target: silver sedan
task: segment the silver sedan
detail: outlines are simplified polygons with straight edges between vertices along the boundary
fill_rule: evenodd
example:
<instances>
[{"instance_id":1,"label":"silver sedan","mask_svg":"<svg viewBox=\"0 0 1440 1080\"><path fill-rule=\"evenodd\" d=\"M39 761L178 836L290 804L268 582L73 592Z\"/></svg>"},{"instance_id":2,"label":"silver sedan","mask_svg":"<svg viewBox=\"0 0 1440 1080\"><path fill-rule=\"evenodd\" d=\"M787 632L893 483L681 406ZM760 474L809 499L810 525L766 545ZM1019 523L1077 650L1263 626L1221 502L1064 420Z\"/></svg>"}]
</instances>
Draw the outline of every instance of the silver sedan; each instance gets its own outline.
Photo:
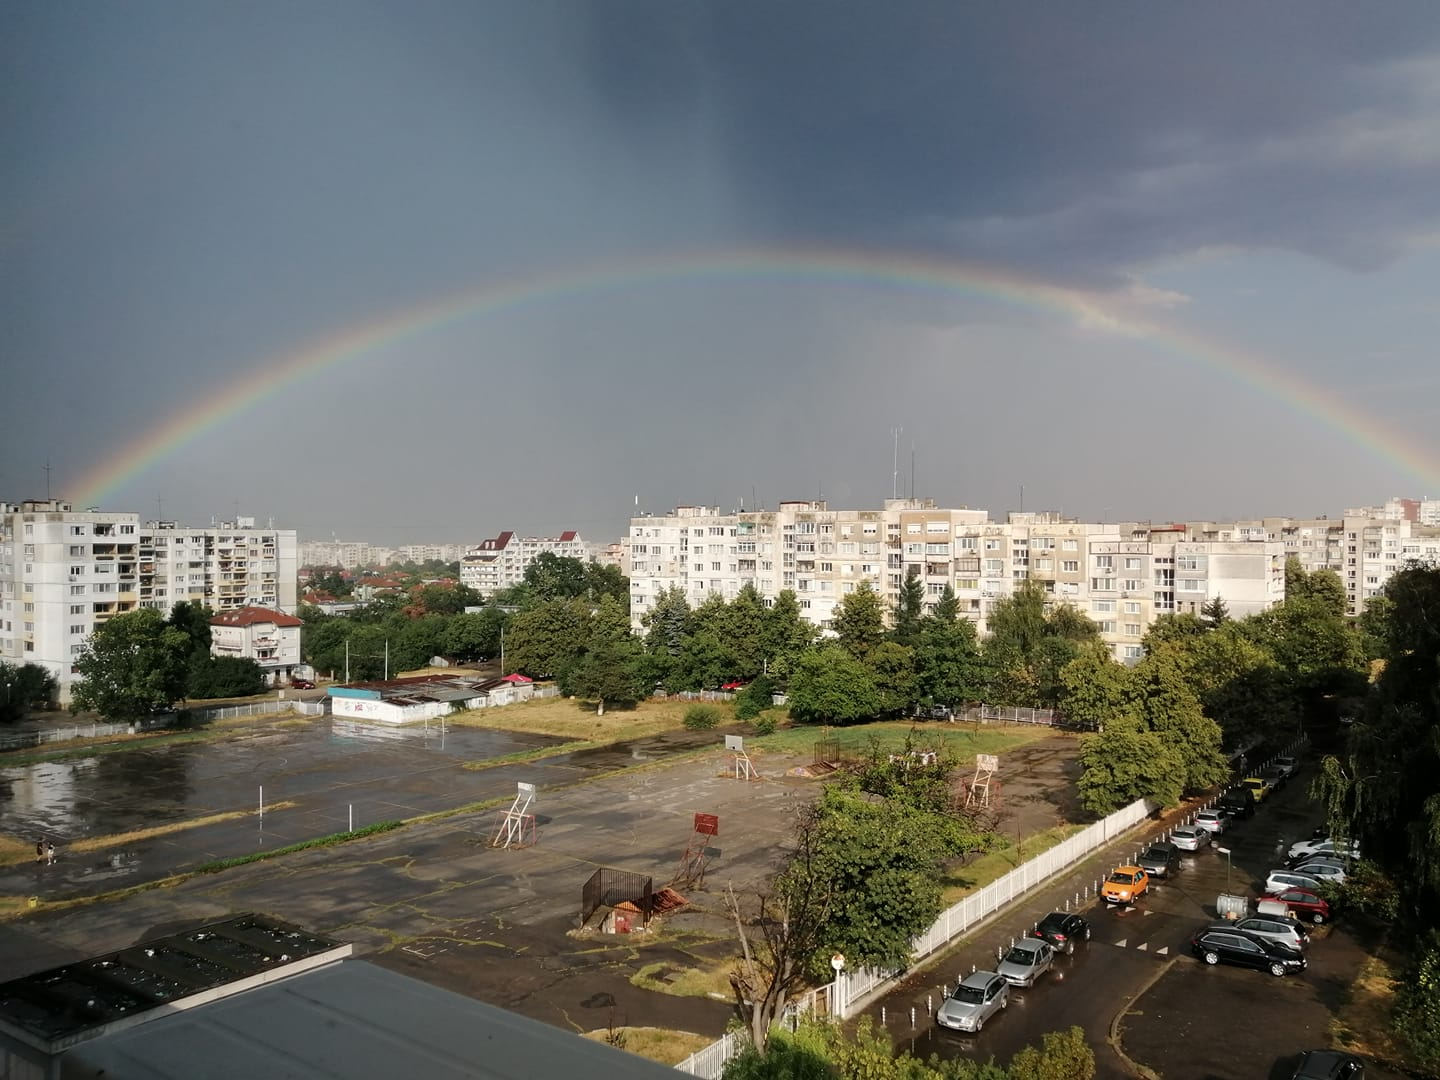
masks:
<instances>
[{"instance_id":1,"label":"silver sedan","mask_svg":"<svg viewBox=\"0 0 1440 1080\"><path fill-rule=\"evenodd\" d=\"M1197 851L1211 842L1211 835L1208 830L1194 826L1182 826L1172 831L1170 838L1171 842L1178 848L1184 851Z\"/></svg>"},{"instance_id":2,"label":"silver sedan","mask_svg":"<svg viewBox=\"0 0 1440 1080\"><path fill-rule=\"evenodd\" d=\"M1051 968L1054 957L1053 947L1047 942L1033 938L1023 938L1016 941L1005 955L997 968L997 972L1011 985L1021 987L1032 987L1040 975Z\"/></svg>"}]
</instances>

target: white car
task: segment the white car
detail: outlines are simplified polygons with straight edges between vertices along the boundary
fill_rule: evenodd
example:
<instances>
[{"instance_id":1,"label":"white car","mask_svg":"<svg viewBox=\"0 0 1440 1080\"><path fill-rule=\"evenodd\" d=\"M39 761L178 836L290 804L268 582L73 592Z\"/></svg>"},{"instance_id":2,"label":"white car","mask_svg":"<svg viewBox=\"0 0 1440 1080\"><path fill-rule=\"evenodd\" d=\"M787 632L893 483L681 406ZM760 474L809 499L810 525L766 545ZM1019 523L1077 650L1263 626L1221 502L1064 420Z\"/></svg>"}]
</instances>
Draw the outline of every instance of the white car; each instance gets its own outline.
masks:
<instances>
[{"instance_id":1,"label":"white car","mask_svg":"<svg viewBox=\"0 0 1440 1080\"><path fill-rule=\"evenodd\" d=\"M1227 819L1225 814L1217 810L1202 810L1196 814L1194 825L1198 828L1205 830L1213 836L1224 833Z\"/></svg>"},{"instance_id":2,"label":"white car","mask_svg":"<svg viewBox=\"0 0 1440 1080\"><path fill-rule=\"evenodd\" d=\"M1288 860L1293 861L1316 855L1332 855L1337 854L1354 859L1360 857L1360 847L1357 841L1339 841L1332 839L1303 841L1293 844L1288 851Z\"/></svg>"},{"instance_id":3,"label":"white car","mask_svg":"<svg viewBox=\"0 0 1440 1080\"><path fill-rule=\"evenodd\" d=\"M1207 830L1197 825L1178 827L1172 831L1170 838L1171 844L1183 851L1195 852L1211 843L1211 835Z\"/></svg>"},{"instance_id":4,"label":"white car","mask_svg":"<svg viewBox=\"0 0 1440 1080\"><path fill-rule=\"evenodd\" d=\"M1286 755L1276 757L1270 764L1274 767L1282 771L1287 779L1292 777L1298 772L1300 765L1299 760L1293 756Z\"/></svg>"},{"instance_id":5,"label":"white car","mask_svg":"<svg viewBox=\"0 0 1440 1080\"><path fill-rule=\"evenodd\" d=\"M1286 870L1273 870L1267 876L1263 891L1267 894L1278 894L1290 889L1301 889L1318 893L1321 885L1321 879L1314 875Z\"/></svg>"}]
</instances>

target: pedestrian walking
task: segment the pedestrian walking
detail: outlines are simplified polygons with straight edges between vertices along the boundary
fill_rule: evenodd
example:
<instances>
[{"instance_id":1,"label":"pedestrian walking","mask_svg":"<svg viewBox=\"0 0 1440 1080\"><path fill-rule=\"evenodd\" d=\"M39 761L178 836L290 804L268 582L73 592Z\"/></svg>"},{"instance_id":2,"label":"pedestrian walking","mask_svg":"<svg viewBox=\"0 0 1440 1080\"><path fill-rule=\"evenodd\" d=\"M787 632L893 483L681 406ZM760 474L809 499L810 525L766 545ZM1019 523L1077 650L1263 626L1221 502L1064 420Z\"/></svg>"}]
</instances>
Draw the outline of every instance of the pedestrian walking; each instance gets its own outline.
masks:
<instances>
[{"instance_id":1,"label":"pedestrian walking","mask_svg":"<svg viewBox=\"0 0 1440 1080\"><path fill-rule=\"evenodd\" d=\"M47 860L47 864L53 865L55 862L55 855L56 855L54 843L47 840L45 846Z\"/></svg>"},{"instance_id":2,"label":"pedestrian walking","mask_svg":"<svg viewBox=\"0 0 1440 1080\"><path fill-rule=\"evenodd\" d=\"M45 840L42 838L35 843L36 863L43 863L45 860Z\"/></svg>"}]
</instances>

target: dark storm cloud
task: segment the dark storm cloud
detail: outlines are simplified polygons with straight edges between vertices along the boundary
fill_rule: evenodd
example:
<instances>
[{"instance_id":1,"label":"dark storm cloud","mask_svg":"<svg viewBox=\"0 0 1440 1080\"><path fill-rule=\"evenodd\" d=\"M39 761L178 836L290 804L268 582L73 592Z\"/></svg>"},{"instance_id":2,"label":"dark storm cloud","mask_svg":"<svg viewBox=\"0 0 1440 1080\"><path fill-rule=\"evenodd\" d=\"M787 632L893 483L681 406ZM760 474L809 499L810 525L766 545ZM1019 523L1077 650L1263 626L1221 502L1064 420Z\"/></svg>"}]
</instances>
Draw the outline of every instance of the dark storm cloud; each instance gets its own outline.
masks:
<instances>
[{"instance_id":1,"label":"dark storm cloud","mask_svg":"<svg viewBox=\"0 0 1440 1080\"><path fill-rule=\"evenodd\" d=\"M677 115L686 103L718 131L743 199L768 230L790 236L919 246L970 257L1097 273L1214 246L1277 247L1363 267L1392 257L1417 227L1428 227L1440 212L1440 148L1433 133L1440 62L1440 20L1432 3L1371 5L1300 3L1176 5L1109 4L820 3L599 6L592 8L592 57L601 59L599 86L620 120L648 100Z\"/></svg>"}]
</instances>

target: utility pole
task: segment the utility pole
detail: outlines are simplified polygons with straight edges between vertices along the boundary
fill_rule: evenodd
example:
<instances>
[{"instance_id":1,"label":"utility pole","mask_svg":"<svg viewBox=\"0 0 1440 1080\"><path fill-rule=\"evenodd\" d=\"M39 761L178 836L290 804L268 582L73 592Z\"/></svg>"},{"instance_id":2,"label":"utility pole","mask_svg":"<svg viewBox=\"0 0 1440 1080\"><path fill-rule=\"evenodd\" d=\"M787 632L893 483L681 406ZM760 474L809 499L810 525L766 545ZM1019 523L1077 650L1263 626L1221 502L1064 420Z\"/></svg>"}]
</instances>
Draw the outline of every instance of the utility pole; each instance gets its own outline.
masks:
<instances>
[{"instance_id":1,"label":"utility pole","mask_svg":"<svg viewBox=\"0 0 1440 1080\"><path fill-rule=\"evenodd\" d=\"M389 670L389 649L388 636L385 640L384 663L384 678L387 682L389 678L388 672Z\"/></svg>"},{"instance_id":2,"label":"utility pole","mask_svg":"<svg viewBox=\"0 0 1440 1080\"><path fill-rule=\"evenodd\" d=\"M350 680L350 643L348 638L345 643L345 680L347 684Z\"/></svg>"},{"instance_id":3,"label":"utility pole","mask_svg":"<svg viewBox=\"0 0 1440 1080\"><path fill-rule=\"evenodd\" d=\"M891 431L893 443L892 454L892 499L898 498L898 441L904 427L894 427Z\"/></svg>"}]
</instances>

